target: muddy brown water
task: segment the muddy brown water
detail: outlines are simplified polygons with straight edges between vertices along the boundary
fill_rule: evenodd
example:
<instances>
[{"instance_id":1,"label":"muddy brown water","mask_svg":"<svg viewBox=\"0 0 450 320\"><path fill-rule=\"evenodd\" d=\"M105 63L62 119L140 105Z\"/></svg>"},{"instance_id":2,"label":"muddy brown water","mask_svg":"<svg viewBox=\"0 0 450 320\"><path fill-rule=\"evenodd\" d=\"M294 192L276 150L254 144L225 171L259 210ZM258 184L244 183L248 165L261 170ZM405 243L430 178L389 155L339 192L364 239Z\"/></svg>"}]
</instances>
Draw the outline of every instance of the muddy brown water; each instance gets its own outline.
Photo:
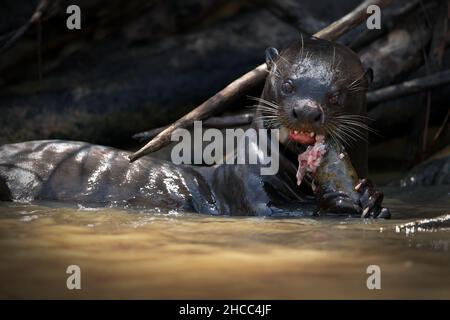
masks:
<instances>
[{"instance_id":1,"label":"muddy brown water","mask_svg":"<svg viewBox=\"0 0 450 320\"><path fill-rule=\"evenodd\" d=\"M208 298L293 299L316 298L450 298L450 230L446 229L412 233L396 232L396 225L422 217L433 217L450 212L450 192L447 187L430 187L410 190L392 188L384 190L387 196L385 202L393 211L394 219L387 221L362 220L357 218L273 218L215 217L173 212L166 213L154 211L141 212L116 208L90 208L85 206L56 203L0 203L0 298ZM366 272L368 265L379 265L381 272L381 290L368 290L366 283L369 276ZM67 290L68 265L78 265L81 269L81 290Z\"/></svg>"}]
</instances>

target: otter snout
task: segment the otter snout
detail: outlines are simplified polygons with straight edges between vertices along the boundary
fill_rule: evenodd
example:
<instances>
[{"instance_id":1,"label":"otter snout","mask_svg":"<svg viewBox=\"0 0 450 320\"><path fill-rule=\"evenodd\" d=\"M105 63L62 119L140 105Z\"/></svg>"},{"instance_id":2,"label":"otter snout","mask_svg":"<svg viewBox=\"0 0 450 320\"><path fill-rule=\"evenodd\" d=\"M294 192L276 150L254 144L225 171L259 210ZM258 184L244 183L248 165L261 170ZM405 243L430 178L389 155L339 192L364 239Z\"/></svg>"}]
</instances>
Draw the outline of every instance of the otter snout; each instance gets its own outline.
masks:
<instances>
[{"instance_id":1,"label":"otter snout","mask_svg":"<svg viewBox=\"0 0 450 320\"><path fill-rule=\"evenodd\" d=\"M320 107L309 103L304 103L306 104L301 104L292 108L292 115L295 120L306 124L314 125L318 125L322 124L323 120L323 113Z\"/></svg>"}]
</instances>

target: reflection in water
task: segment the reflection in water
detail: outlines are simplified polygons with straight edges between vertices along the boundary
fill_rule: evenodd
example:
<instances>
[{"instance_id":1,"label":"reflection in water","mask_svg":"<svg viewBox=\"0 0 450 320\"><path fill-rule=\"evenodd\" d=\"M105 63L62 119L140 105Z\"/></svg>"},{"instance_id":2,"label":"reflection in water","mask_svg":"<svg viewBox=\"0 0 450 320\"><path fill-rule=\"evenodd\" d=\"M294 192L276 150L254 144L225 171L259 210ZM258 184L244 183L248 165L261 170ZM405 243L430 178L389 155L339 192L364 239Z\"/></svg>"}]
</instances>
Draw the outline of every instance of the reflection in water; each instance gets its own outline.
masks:
<instances>
[{"instance_id":1,"label":"reflection in water","mask_svg":"<svg viewBox=\"0 0 450 320\"><path fill-rule=\"evenodd\" d=\"M414 191L394 189L384 190L392 197L386 200L386 205L392 208L394 219L389 221L363 221L359 219L301 218L281 219L213 217L190 214L147 212L133 212L129 210L62 206L54 203L30 204L0 203L0 298L7 298L431 298L450 298L449 251L450 231L446 229L414 233L396 232L395 226L418 217L431 217L450 212L449 190L428 187ZM81 290L70 291L66 287L66 267L73 264L79 265L82 273ZM366 286L366 268L370 265L379 265L381 269L381 290L368 290Z\"/></svg>"}]
</instances>

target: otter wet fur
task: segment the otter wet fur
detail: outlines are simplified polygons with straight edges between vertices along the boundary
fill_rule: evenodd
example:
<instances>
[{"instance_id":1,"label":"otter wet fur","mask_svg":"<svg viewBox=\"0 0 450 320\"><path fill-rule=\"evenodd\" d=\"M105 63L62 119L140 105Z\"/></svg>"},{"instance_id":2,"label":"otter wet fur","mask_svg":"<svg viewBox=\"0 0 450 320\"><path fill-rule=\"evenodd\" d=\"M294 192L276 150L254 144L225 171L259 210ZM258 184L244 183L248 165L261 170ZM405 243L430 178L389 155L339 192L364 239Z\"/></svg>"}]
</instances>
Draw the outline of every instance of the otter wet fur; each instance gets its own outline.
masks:
<instances>
[{"instance_id":1,"label":"otter wet fur","mask_svg":"<svg viewBox=\"0 0 450 320\"><path fill-rule=\"evenodd\" d=\"M332 148L344 148L349 155L349 161L334 161L332 166L323 165L318 168L317 177L333 176L336 186L348 186L349 174L353 165L358 177L365 178L367 173L367 127L365 94L369 83L370 73L363 69L358 57L350 49L331 42L314 38L303 39L279 53L275 48L267 49L268 75L262 95L258 100L252 128L280 129L279 171L273 175L260 175L260 165L220 164L213 166L196 166L180 165L147 157L128 164L129 152L80 142L62 141L36 141L0 146L0 176L2 199L17 201L51 200L152 209L186 211L217 215L253 215L264 216L326 214L340 214L389 218L389 211L381 206L382 193L375 191L369 180L354 179L353 190L332 190L328 188L315 188L315 198L310 185L311 177L306 177L301 186L297 186L298 157L307 147L315 144L319 137ZM335 153L329 151L322 160L326 163Z\"/></svg>"},{"instance_id":2,"label":"otter wet fur","mask_svg":"<svg viewBox=\"0 0 450 320\"><path fill-rule=\"evenodd\" d=\"M366 94L372 74L371 70L365 71L357 55L347 47L327 41L314 38L305 38L279 53L275 48L266 49L266 58L269 72L260 101L257 116L264 121L263 126L268 127L277 127L288 132L289 140L301 144L314 144L316 135L324 135L347 147L358 175L363 177L367 175L367 136L369 128L366 115ZM283 143L288 143L285 138Z\"/></svg>"},{"instance_id":3,"label":"otter wet fur","mask_svg":"<svg viewBox=\"0 0 450 320\"><path fill-rule=\"evenodd\" d=\"M365 70L356 54L347 47L331 42L313 37L303 38L279 53L276 48L266 49L266 63L268 67L268 74L261 97L253 98L259 102L255 116L257 127L278 128L283 133L279 141L296 156L305 151L305 146L314 145L319 138L324 138L327 142L329 153L343 155L348 153L350 157L341 160L338 166L339 158L332 162L328 159L327 163L334 165L321 166L316 177L323 180L317 182L322 185L331 176L342 181L348 180L348 175L355 172L358 177L367 177L368 131L372 130L367 123L366 93L373 76L371 69ZM384 194L374 190L371 182L365 178L352 186L360 188L362 184L367 187L363 200L367 205L359 203L363 217L374 216L390 217L389 209L380 207ZM351 206L358 206L358 200L351 204L350 195L353 190L337 190L319 197L319 212L330 210L336 212L349 211ZM330 203L344 203L348 205L330 207Z\"/></svg>"}]
</instances>

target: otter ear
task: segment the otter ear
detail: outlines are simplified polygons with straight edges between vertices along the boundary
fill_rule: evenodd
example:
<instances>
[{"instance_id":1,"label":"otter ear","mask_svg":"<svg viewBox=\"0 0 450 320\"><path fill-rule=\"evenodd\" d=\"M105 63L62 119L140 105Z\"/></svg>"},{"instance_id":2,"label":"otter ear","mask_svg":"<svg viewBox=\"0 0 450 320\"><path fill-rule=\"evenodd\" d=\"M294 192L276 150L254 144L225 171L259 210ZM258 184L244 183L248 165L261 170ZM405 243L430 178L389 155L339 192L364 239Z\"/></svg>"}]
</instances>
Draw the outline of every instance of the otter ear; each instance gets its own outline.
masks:
<instances>
[{"instance_id":1,"label":"otter ear","mask_svg":"<svg viewBox=\"0 0 450 320\"><path fill-rule=\"evenodd\" d=\"M368 84L368 87L370 87L373 81L373 79L374 75L373 70L372 68L368 68L365 72L364 75L364 79L365 77Z\"/></svg>"},{"instance_id":2,"label":"otter ear","mask_svg":"<svg viewBox=\"0 0 450 320\"><path fill-rule=\"evenodd\" d=\"M274 61L278 58L279 54L278 50L275 48L271 47L266 49L265 54L267 68L270 69L274 63Z\"/></svg>"}]
</instances>

